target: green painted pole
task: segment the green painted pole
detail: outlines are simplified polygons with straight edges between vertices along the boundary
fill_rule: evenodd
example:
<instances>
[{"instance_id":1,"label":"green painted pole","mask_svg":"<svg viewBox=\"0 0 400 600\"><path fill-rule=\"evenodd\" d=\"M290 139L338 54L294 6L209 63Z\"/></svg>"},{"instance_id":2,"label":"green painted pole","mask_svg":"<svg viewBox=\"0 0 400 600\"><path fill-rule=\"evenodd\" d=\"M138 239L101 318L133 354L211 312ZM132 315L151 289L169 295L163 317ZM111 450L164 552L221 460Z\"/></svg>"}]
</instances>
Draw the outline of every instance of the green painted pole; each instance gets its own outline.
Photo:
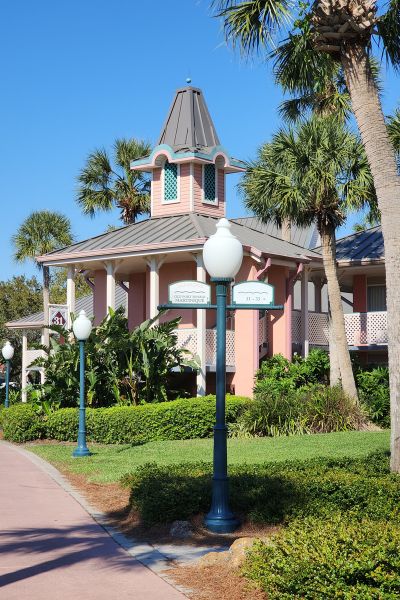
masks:
<instances>
[{"instance_id":1,"label":"green painted pole","mask_svg":"<svg viewBox=\"0 0 400 600\"><path fill-rule=\"evenodd\" d=\"M86 444L86 440L85 397L85 341L81 340L79 341L80 349L80 397L79 420L78 442L78 446L73 452L73 457L81 457L88 456L91 454Z\"/></svg>"},{"instance_id":2,"label":"green painted pole","mask_svg":"<svg viewBox=\"0 0 400 600\"><path fill-rule=\"evenodd\" d=\"M5 404L5 408L8 408L9 406L9 392L10 372L10 360L6 360L6 389Z\"/></svg>"},{"instance_id":3,"label":"green painted pole","mask_svg":"<svg viewBox=\"0 0 400 600\"><path fill-rule=\"evenodd\" d=\"M213 470L212 489L212 501L211 508L205 519L205 526L211 531L217 533L228 533L234 531L240 523L229 508L229 484L227 470L227 429L225 419L226 366L226 304L227 288L232 279L210 279L216 283L217 309L217 345L216 368L216 423L214 430Z\"/></svg>"}]
</instances>

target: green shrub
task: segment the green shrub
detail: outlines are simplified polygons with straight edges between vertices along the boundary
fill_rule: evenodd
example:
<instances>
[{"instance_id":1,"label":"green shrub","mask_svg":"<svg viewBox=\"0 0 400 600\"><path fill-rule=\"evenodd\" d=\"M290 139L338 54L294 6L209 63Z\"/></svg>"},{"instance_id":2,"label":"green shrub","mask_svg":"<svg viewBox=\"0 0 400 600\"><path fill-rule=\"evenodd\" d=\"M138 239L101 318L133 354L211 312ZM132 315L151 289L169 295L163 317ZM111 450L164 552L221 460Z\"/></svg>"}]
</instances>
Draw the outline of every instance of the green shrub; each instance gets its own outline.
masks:
<instances>
[{"instance_id":1,"label":"green shrub","mask_svg":"<svg viewBox=\"0 0 400 600\"><path fill-rule=\"evenodd\" d=\"M21 443L43 437L44 431L44 423L30 404L16 404L0 411L0 425L3 431L4 440Z\"/></svg>"},{"instance_id":2,"label":"green shrub","mask_svg":"<svg viewBox=\"0 0 400 600\"><path fill-rule=\"evenodd\" d=\"M161 440L172 440L211 437L215 421L215 395L202 398L182 399L164 403L143 405L136 407L115 407L95 409L87 409L87 434L90 441L101 443L137 443ZM78 409L67 408L58 410L48 416L47 425L47 437L63 441L72 441L76 439L78 424ZM227 396L226 407L226 418L228 424L235 422L250 400L245 398L232 396Z\"/></svg>"},{"instance_id":3,"label":"green shrub","mask_svg":"<svg viewBox=\"0 0 400 600\"><path fill-rule=\"evenodd\" d=\"M233 509L251 521L266 524L289 523L297 519L330 517L335 514L360 519L366 517L376 520L398 519L400 512L400 481L398 477L390 474L388 456L384 453L377 453L365 459L339 460L320 459L261 465L235 465L230 467L230 495ZM211 463L186 463L164 466L150 463L123 477L123 484L131 489L131 502L133 507L138 510L144 523L150 525L188 518L209 508L211 500Z\"/></svg>"},{"instance_id":4,"label":"green shrub","mask_svg":"<svg viewBox=\"0 0 400 600\"><path fill-rule=\"evenodd\" d=\"M231 435L244 436L248 434L260 436L269 436L314 433L324 433L357 429L365 422L366 416L363 410L344 394L341 388L337 387L331 388L324 385L315 384L302 387L298 389L291 388L284 393L268 390L263 387L256 388L254 401L248 405L247 409L239 418L238 423L233 425L230 430Z\"/></svg>"},{"instance_id":5,"label":"green shrub","mask_svg":"<svg viewBox=\"0 0 400 600\"><path fill-rule=\"evenodd\" d=\"M390 402L389 379L389 370L385 367L378 367L369 371L359 371L356 376L360 398L367 408L372 421L383 427L390 427Z\"/></svg>"},{"instance_id":6,"label":"green shrub","mask_svg":"<svg viewBox=\"0 0 400 600\"><path fill-rule=\"evenodd\" d=\"M302 522L297 521L267 543L257 542L250 551L243 569L243 573L265 591L269 599L299 599L342 598L365 600L371 599L394 599L400 597L400 529L397 523L376 522L366 518L356 521L343 520L336 516L324 522L313 518Z\"/></svg>"}]
</instances>

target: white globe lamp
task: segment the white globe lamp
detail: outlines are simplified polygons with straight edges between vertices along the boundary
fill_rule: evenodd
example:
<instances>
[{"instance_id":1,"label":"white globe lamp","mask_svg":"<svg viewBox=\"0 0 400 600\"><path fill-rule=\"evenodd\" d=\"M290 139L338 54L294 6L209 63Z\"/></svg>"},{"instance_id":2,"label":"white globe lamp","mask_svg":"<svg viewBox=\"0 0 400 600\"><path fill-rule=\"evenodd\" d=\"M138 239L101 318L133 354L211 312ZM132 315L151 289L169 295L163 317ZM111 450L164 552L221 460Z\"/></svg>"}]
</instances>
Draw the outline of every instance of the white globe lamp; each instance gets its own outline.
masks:
<instances>
[{"instance_id":1,"label":"white globe lamp","mask_svg":"<svg viewBox=\"0 0 400 600\"><path fill-rule=\"evenodd\" d=\"M205 243L203 249L203 258L205 267L210 276L214 279L233 279L239 270L243 259L243 248L240 242L231 232L231 223L225 218L221 218L216 225L217 231Z\"/></svg>"},{"instance_id":2,"label":"white globe lamp","mask_svg":"<svg viewBox=\"0 0 400 600\"><path fill-rule=\"evenodd\" d=\"M84 310L81 310L78 316L73 323L73 331L76 338L80 341L86 341L89 337L91 333L92 329L92 322L87 316Z\"/></svg>"},{"instance_id":3,"label":"white globe lamp","mask_svg":"<svg viewBox=\"0 0 400 600\"><path fill-rule=\"evenodd\" d=\"M7 360L11 360L13 357L14 353L14 349L12 345L11 345L9 341L6 341L6 342L2 349L2 354L4 359Z\"/></svg>"}]
</instances>

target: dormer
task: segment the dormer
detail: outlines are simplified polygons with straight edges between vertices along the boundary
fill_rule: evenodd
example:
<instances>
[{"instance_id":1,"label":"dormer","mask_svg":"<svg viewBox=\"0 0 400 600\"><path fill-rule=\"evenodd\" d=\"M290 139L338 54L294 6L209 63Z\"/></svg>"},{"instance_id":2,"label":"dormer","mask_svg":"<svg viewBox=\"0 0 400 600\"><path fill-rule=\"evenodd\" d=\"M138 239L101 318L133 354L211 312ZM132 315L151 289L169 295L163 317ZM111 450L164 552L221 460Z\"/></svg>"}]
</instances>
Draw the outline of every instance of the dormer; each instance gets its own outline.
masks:
<instances>
[{"instance_id":1,"label":"dormer","mask_svg":"<svg viewBox=\"0 0 400 600\"><path fill-rule=\"evenodd\" d=\"M189 86L177 90L173 102L156 146L150 155L131 163L131 169L150 172L152 176L151 195L151 217L185 214L193 212L220 217L225 216L225 174L245 171L245 164L241 161L232 159L221 145L201 90Z\"/></svg>"}]
</instances>

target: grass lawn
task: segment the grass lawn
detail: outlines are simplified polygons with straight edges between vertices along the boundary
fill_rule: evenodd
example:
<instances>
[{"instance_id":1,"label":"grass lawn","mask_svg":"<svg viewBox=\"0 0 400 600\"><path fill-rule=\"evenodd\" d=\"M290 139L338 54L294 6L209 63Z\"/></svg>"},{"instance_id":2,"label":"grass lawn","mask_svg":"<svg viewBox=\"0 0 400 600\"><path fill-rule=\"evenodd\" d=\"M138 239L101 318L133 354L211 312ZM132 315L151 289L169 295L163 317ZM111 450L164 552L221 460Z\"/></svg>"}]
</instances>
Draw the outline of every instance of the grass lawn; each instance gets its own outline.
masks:
<instances>
[{"instance_id":1,"label":"grass lawn","mask_svg":"<svg viewBox=\"0 0 400 600\"><path fill-rule=\"evenodd\" d=\"M160 465L165 465L184 462L212 461L212 439L195 439L193 440L153 442L140 446L88 444L94 456L74 460L71 456L74 446L70 444L27 444L25 447L61 469L85 475L88 481L100 483L108 483L117 482L124 474L134 471L136 467L148 462L155 462ZM389 431L382 432L348 432L286 437L249 439L239 440L231 438L228 442L228 458L230 464L278 462L295 459L304 460L321 457L326 458L349 458L364 457L373 452L389 449Z\"/></svg>"}]
</instances>

